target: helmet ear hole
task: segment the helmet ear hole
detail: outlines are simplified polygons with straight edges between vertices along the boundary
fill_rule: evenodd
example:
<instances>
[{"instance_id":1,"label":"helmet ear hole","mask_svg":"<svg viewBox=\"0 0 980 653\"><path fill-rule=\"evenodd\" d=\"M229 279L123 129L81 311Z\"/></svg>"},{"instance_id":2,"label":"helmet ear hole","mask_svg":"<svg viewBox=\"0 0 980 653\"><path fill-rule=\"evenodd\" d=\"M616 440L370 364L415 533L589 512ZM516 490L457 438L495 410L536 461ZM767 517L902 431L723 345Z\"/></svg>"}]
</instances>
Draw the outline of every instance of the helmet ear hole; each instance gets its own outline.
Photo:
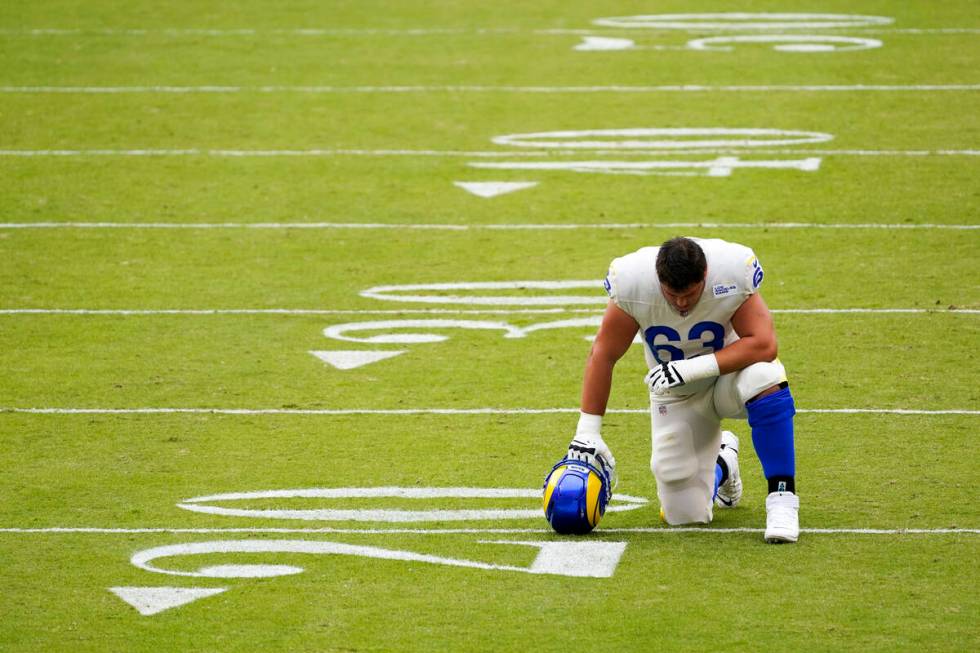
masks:
<instances>
[{"instance_id":1,"label":"helmet ear hole","mask_svg":"<svg viewBox=\"0 0 980 653\"><path fill-rule=\"evenodd\" d=\"M545 480L543 502L544 511L546 518L554 530L560 534L585 534L593 530L603 515L611 495L610 482L606 475L590 464L577 460L563 459L551 471Z\"/></svg>"}]
</instances>

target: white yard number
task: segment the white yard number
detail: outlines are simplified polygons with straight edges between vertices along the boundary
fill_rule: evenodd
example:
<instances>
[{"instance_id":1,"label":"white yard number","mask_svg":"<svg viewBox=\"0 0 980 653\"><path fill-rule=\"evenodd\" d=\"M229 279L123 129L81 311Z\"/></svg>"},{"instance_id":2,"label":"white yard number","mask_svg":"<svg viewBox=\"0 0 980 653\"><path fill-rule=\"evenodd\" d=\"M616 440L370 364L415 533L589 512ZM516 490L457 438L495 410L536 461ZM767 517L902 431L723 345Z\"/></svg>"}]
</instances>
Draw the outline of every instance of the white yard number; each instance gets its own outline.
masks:
<instances>
[{"instance_id":1,"label":"white yard number","mask_svg":"<svg viewBox=\"0 0 980 653\"><path fill-rule=\"evenodd\" d=\"M193 512L221 516L263 519L314 521L346 521L404 523L486 520L542 519L541 489L450 487L441 488L399 487L349 487L344 488L317 488L231 493L191 498L176 505L180 508ZM449 499L460 501L477 499L520 500L529 507L511 508L435 508L431 506L408 510L401 508L359 508L351 505L354 501L381 498L431 502ZM346 504L338 507L308 508L253 508L228 506L229 502L236 503L271 499L279 501L300 500L342 501ZM617 493L606 511L612 513L634 510L647 503L646 499Z\"/></svg>"},{"instance_id":2,"label":"white yard number","mask_svg":"<svg viewBox=\"0 0 980 653\"><path fill-rule=\"evenodd\" d=\"M621 129L572 130L501 135L491 139L494 144L528 148L591 150L617 149L622 150L668 150L718 148L757 148L822 143L832 139L833 135L817 132L756 128L630 128Z\"/></svg>"},{"instance_id":3,"label":"white yard number","mask_svg":"<svg viewBox=\"0 0 980 653\"><path fill-rule=\"evenodd\" d=\"M157 559L203 555L242 553L340 555L460 567L485 570L578 577L611 577L626 547L626 542L564 542L489 540L480 540L480 544L522 546L538 549L538 554L528 567L497 564L425 554L409 551L318 540L246 540L212 541L161 546L137 552L130 558L133 565L146 571L175 576L206 578L267 578L302 573L305 569L293 565L273 564L225 564L202 567L194 571L169 569L153 564Z\"/></svg>"},{"instance_id":4,"label":"white yard number","mask_svg":"<svg viewBox=\"0 0 980 653\"><path fill-rule=\"evenodd\" d=\"M608 303L599 281L592 280L557 281L467 282L426 284L388 285L369 288L359 293L364 297L404 303L442 304L493 306L589 306L598 309ZM324 329L324 336L334 340L367 344L419 344L444 342L450 337L438 332L454 330L473 330L500 331L505 338L523 338L537 331L574 328L597 328L601 322L601 315L597 314L576 318L542 322L526 326L519 326L502 321L443 319L409 319L353 322L333 325ZM593 294L568 294L567 290L591 289ZM513 292L508 294L484 295L479 292L488 290ZM559 291L565 294L556 294L548 291Z\"/></svg>"},{"instance_id":5,"label":"white yard number","mask_svg":"<svg viewBox=\"0 0 980 653\"><path fill-rule=\"evenodd\" d=\"M598 287L595 280L569 280L561 281L464 282L376 286L360 292L361 297L386 301L417 303L483 305L564 306L577 305L592 306L605 304L605 297L597 298L595 294L548 294L535 292L528 294L516 295L512 293L493 295L475 294L488 291L561 291L589 289L594 291ZM465 291L476 291L469 294Z\"/></svg>"},{"instance_id":6,"label":"white yard number","mask_svg":"<svg viewBox=\"0 0 980 653\"><path fill-rule=\"evenodd\" d=\"M481 544L531 547L539 550L531 564L525 567L430 555L411 551L318 540L287 539L279 540L245 539L197 542L156 547L136 552L131 559L132 564L143 570L175 576L214 578L265 578L301 573L305 569L293 565L273 564L224 564L201 567L192 571L169 568L155 564L160 559L217 554L285 554L340 555L433 564L496 571L580 577L608 577L612 575L626 546L625 542L561 542L498 540L479 540ZM540 504L541 491L516 488L469 488L367 487L363 488L321 488L231 493L191 498L179 503L178 507L195 512L215 515L264 519L318 521L362 521L389 523L524 519L542 519L541 508L425 508L416 510L352 507L349 502L361 499L391 498L430 501L448 499L523 499L532 504ZM345 500L349 504L331 508L266 509L228 507L227 502L270 500ZM606 512L633 511L648 503L644 498L617 494Z\"/></svg>"},{"instance_id":7,"label":"white yard number","mask_svg":"<svg viewBox=\"0 0 980 653\"><path fill-rule=\"evenodd\" d=\"M244 563L209 564L188 570L188 559L202 556L265 555L344 556L501 572L585 578L607 578L612 576L627 546L626 542L585 540L541 541L518 539L477 539L489 554L504 546L535 550L536 554L527 566L514 565L434 555L415 551L317 539L255 539L203 541L159 546L135 552L129 561L140 570L168 576L215 579L271 578L303 573L304 567L277 562L272 564ZM430 501L441 499L526 499L540 507L541 490L498 488L471 488L368 487L364 488L318 488L219 494L188 499L178 504L179 508L208 514L284 520L365 521L389 523L427 521L542 518L541 508L451 509L430 508L419 510L357 508L348 504L338 508L262 509L237 508L214 504L254 500L346 500L390 498ZM147 617L227 590L228 588L151 587L113 587L108 589ZM606 512L633 510L648 503L646 499L618 494ZM409 532L419 535L441 537L471 534L418 530ZM383 530L347 534L366 535L385 535ZM171 565L162 564L169 558Z\"/></svg>"},{"instance_id":8,"label":"white yard number","mask_svg":"<svg viewBox=\"0 0 980 653\"><path fill-rule=\"evenodd\" d=\"M500 135L492 139L495 144L523 148L535 148L543 151L564 150L605 153L610 151L639 152L660 155L671 153L687 155L723 154L706 160L606 160L598 159L563 161L535 161L469 162L470 167L484 169L569 171L583 173L729 177L736 169L763 169L811 172L818 170L821 162L819 156L794 159L743 159L738 153L751 153L753 149L806 145L827 142L834 138L830 133L764 128L738 128L708 127L703 128L648 128L569 130Z\"/></svg>"},{"instance_id":9,"label":"white yard number","mask_svg":"<svg viewBox=\"0 0 980 653\"><path fill-rule=\"evenodd\" d=\"M503 306L592 307L598 310L609 301L599 281L593 280L552 281L468 282L374 286L359 293L363 297L403 303ZM507 339L524 338L535 332L559 329L589 329L593 335L601 322L601 313L574 318L548 321L522 326L503 321L456 319L404 319L352 322L330 325L322 333L331 340L373 345L407 345L445 342L450 337L446 332L465 330L498 331ZM314 357L340 370L354 369L404 354L407 350L331 350L310 351ZM587 288L591 293L581 292Z\"/></svg>"},{"instance_id":10,"label":"white yard number","mask_svg":"<svg viewBox=\"0 0 980 653\"><path fill-rule=\"evenodd\" d=\"M716 51L733 51L737 44L772 44L772 49L781 52L790 52L803 53L849 51L879 48L883 45L880 40L875 39L839 36L801 35L739 35L737 36L721 36L696 39L687 42L687 47L693 50Z\"/></svg>"},{"instance_id":11,"label":"white yard number","mask_svg":"<svg viewBox=\"0 0 980 653\"><path fill-rule=\"evenodd\" d=\"M895 21L891 17L837 14L791 13L734 13L675 14L641 15L595 19L592 23L596 26L636 30L669 30L731 32L764 32L756 35L718 36L689 40L685 49L707 51L730 51L740 44L770 44L775 51L795 53L825 53L879 48L883 45L879 39L792 33L772 34L777 31L840 29L890 25ZM573 48L578 51L605 51L651 49L681 49L669 46L637 46L633 39L602 36L585 36L583 42Z\"/></svg>"},{"instance_id":12,"label":"white yard number","mask_svg":"<svg viewBox=\"0 0 980 653\"><path fill-rule=\"evenodd\" d=\"M731 12L725 13L635 15L621 17L601 18L594 20L593 24L604 27L640 29L695 30L712 30L731 31L740 30L833 29L889 25L895 21L892 17L838 14L798 13L751 13Z\"/></svg>"}]
</instances>

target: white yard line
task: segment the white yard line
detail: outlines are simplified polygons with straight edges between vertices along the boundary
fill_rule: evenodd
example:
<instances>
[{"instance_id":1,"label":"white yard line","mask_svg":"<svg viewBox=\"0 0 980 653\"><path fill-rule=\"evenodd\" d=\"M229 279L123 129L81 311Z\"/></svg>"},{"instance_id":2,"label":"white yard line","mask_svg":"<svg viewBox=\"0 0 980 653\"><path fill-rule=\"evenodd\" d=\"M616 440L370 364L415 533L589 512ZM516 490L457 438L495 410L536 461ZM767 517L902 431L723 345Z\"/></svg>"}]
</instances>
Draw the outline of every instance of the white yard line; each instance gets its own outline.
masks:
<instances>
[{"instance_id":1,"label":"white yard line","mask_svg":"<svg viewBox=\"0 0 980 653\"><path fill-rule=\"evenodd\" d=\"M183 156L237 158L318 157L362 156L369 157L449 157L472 158L538 158L583 156L582 151L562 150L481 151L390 149L257 149L253 150L181 148L173 149L0 149L0 157L179 157ZM603 155L628 156L684 156L729 155L741 156L764 155L874 156L917 157L942 156L980 156L980 149L891 150L843 149L712 149L701 148L697 149L627 150L589 150L589 156Z\"/></svg>"},{"instance_id":2,"label":"white yard line","mask_svg":"<svg viewBox=\"0 0 980 653\"><path fill-rule=\"evenodd\" d=\"M956 92L980 90L980 84L963 83L957 84L803 84L768 85L716 85L694 84L668 85L579 85L575 86L515 85L375 85L349 86L313 85L272 85L250 86L211 84L207 85L62 86L0 86L1 94L188 94L283 93L318 94L476 93L576 94L607 93L666 93L823 92Z\"/></svg>"},{"instance_id":3,"label":"white yard line","mask_svg":"<svg viewBox=\"0 0 980 653\"><path fill-rule=\"evenodd\" d=\"M742 29L734 30L722 27L714 28L683 29L647 27L617 27L597 26L593 29L536 29L533 34L552 35L613 36L641 36L664 37L672 34L685 35L715 36L733 32L755 34L773 32L768 29ZM870 35L939 35L980 34L980 28L963 27L941 28L903 28L842 26L814 28L810 31L833 34L838 33ZM798 28L785 30L789 33L797 32Z\"/></svg>"},{"instance_id":4,"label":"white yard line","mask_svg":"<svg viewBox=\"0 0 980 653\"><path fill-rule=\"evenodd\" d=\"M813 308L811 309L771 309L769 312L783 314L805 314L809 315L822 314L980 314L980 309L939 309L901 308Z\"/></svg>"},{"instance_id":5,"label":"white yard line","mask_svg":"<svg viewBox=\"0 0 980 653\"><path fill-rule=\"evenodd\" d=\"M885 156L902 157L953 156L980 156L980 149L894 150L842 149L763 149L754 147L750 149L718 148L666 149L653 150L633 149L609 150L589 150L589 155L599 155L623 157L631 156L635 157L721 155L744 156L759 155L803 155L881 157ZM554 157L559 155L583 157L583 150L567 149L562 151L546 150L525 150L519 152L525 157ZM504 152L482 152L484 158L496 158L505 156ZM369 155L366 151L358 155Z\"/></svg>"},{"instance_id":6,"label":"white yard line","mask_svg":"<svg viewBox=\"0 0 980 653\"><path fill-rule=\"evenodd\" d=\"M0 229L117 229L164 230L171 229L204 230L227 229L275 230L284 229L331 230L384 230L489 231L536 230L546 231L599 230L626 230L659 228L682 229L693 228L730 229L848 229L917 230L980 230L980 224L894 223L826 223L804 222L698 222L572 223L456 224L408 223L280 222L220 222L185 222L171 223L149 222L99 222L51 221L45 222L0 222Z\"/></svg>"},{"instance_id":7,"label":"white yard line","mask_svg":"<svg viewBox=\"0 0 980 653\"><path fill-rule=\"evenodd\" d=\"M268 29L244 28L158 28L154 29L142 28L42 28L0 29L0 36L148 36L152 35L171 36L262 36L275 35L298 36L422 36L445 35L490 35L528 33L550 34L553 30L529 30L517 28L455 28L421 27L415 28L294 28Z\"/></svg>"},{"instance_id":8,"label":"white yard line","mask_svg":"<svg viewBox=\"0 0 980 653\"><path fill-rule=\"evenodd\" d=\"M174 534L182 535L187 534L211 535L218 534L288 534L307 535L330 534L369 535L386 534L426 535L475 534L552 534L553 530L545 528L423 528L414 529L402 528L368 529L318 528L112 528L86 527L50 527L46 528L0 528L0 534L103 534L107 535ZM980 534L979 528L892 529L854 528L801 528L801 533L818 534L892 535L941 535ZM728 534L739 533L762 533L766 529L758 528L667 527L602 528L596 532L614 534L668 534L701 533Z\"/></svg>"},{"instance_id":9,"label":"white yard line","mask_svg":"<svg viewBox=\"0 0 980 653\"><path fill-rule=\"evenodd\" d=\"M0 309L0 315L82 315L105 316L161 316L254 315L280 315L293 316L316 315L389 315L422 314L473 315L490 314L548 314L581 313L593 315L601 315L601 308L593 309L569 309L561 308L539 309L393 309L386 310L378 309L286 309L275 308L271 309L88 309Z\"/></svg>"},{"instance_id":10,"label":"white yard line","mask_svg":"<svg viewBox=\"0 0 980 653\"><path fill-rule=\"evenodd\" d=\"M645 34L661 36L672 34L716 34L730 30L723 28L682 29L646 27L624 27L612 29L604 26L596 26L592 28L520 28L516 27L456 28L449 27L387 28L291 28L269 29L245 28L94 28L40 28L0 29L0 36L158 36L221 37L266 36L270 35L312 37L333 36L340 37L385 36L501 35L622 35L626 34L637 35ZM852 32L887 35L894 34L929 35L960 34L980 34L980 28L957 27L924 28L840 27L819 28L821 32Z\"/></svg>"},{"instance_id":11,"label":"white yard line","mask_svg":"<svg viewBox=\"0 0 980 653\"><path fill-rule=\"evenodd\" d=\"M898 28L894 29L872 28L857 28L853 30L844 30L859 32L865 34L912 34L916 35L933 34L980 34L980 28L970 28L958 27L956 28Z\"/></svg>"},{"instance_id":12,"label":"white yard line","mask_svg":"<svg viewBox=\"0 0 980 653\"><path fill-rule=\"evenodd\" d=\"M54 308L20 308L0 309L0 315L129 316L204 316L235 315L276 315L291 316L324 315L393 315L416 314L472 315L489 314L550 314L573 313L601 315L602 306L592 309L574 308L526 309L373 309L291 309L281 308L259 309L76 309ZM771 313L812 315L853 314L883 315L898 314L923 315L980 315L980 309L872 308L803 308L797 309L770 309Z\"/></svg>"},{"instance_id":13,"label":"white yard line","mask_svg":"<svg viewBox=\"0 0 980 653\"><path fill-rule=\"evenodd\" d=\"M522 415L573 414L580 412L578 407L558 408L433 408L379 409L298 409L276 408L179 408L175 407L113 408L74 408L38 407L34 408L0 407L0 413L20 414L69 415L129 415L184 414L328 416L372 415L379 416L436 415ZM953 415L980 416L980 410L959 409L931 410L879 408L837 408L815 409L798 408L796 412L800 414L877 414L934 416ZM608 409L609 414L648 414L650 409Z\"/></svg>"}]
</instances>

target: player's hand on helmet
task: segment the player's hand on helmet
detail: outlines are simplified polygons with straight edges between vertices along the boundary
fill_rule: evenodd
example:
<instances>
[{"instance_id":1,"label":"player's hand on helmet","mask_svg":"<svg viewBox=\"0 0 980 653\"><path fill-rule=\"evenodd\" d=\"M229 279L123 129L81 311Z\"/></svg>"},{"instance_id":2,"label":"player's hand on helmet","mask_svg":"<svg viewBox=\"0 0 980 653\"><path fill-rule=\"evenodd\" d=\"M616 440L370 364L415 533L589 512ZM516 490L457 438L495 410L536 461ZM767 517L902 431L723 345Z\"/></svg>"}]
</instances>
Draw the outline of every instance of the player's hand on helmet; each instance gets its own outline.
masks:
<instances>
[{"instance_id":1,"label":"player's hand on helmet","mask_svg":"<svg viewBox=\"0 0 980 653\"><path fill-rule=\"evenodd\" d=\"M568 447L567 458L585 462L607 473L610 480L614 485L616 461L611 451L599 434L586 434L578 433L572 440Z\"/></svg>"},{"instance_id":2,"label":"player's hand on helmet","mask_svg":"<svg viewBox=\"0 0 980 653\"><path fill-rule=\"evenodd\" d=\"M716 358L713 354L686 359L682 359L663 363L651 369L645 377L644 381L654 395L662 395L671 389L698 380L719 375L719 370Z\"/></svg>"}]
</instances>

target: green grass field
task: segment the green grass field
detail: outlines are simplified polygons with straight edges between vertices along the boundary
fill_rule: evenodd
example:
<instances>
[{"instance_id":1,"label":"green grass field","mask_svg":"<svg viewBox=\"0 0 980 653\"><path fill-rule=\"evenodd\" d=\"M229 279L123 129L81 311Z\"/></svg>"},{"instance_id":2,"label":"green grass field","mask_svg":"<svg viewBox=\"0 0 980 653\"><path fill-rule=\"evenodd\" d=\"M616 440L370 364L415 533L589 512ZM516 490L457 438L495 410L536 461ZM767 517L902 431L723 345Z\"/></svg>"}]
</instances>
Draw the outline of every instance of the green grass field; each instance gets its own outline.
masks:
<instances>
[{"instance_id":1,"label":"green grass field","mask_svg":"<svg viewBox=\"0 0 980 653\"><path fill-rule=\"evenodd\" d=\"M69 2L52 0L0 5L0 509L0 651L491 651L654 650L963 651L980 648L976 561L980 555L980 515L976 492L980 302L980 18L974 1L554 2ZM583 365L604 299L601 281L612 258L680 234L722 238L753 246L767 272L761 292L772 309L798 409L796 443L802 534L796 546L763 543L765 484L746 423L726 422L742 439L743 502L705 528L669 529L659 522L640 346L618 365L604 433L620 464L618 494L647 500L606 516L593 534L573 539L551 533L534 495L574 432ZM611 27L598 18L696 13L703 26ZM476 196L457 183L533 183L493 198ZM574 576L587 551L616 552L595 577ZM447 488L512 491L513 496L462 497ZM765 13L706 28L718 12ZM581 281L574 289L537 289L541 281ZM581 50L598 36L613 50Z\"/></svg>"}]
</instances>

